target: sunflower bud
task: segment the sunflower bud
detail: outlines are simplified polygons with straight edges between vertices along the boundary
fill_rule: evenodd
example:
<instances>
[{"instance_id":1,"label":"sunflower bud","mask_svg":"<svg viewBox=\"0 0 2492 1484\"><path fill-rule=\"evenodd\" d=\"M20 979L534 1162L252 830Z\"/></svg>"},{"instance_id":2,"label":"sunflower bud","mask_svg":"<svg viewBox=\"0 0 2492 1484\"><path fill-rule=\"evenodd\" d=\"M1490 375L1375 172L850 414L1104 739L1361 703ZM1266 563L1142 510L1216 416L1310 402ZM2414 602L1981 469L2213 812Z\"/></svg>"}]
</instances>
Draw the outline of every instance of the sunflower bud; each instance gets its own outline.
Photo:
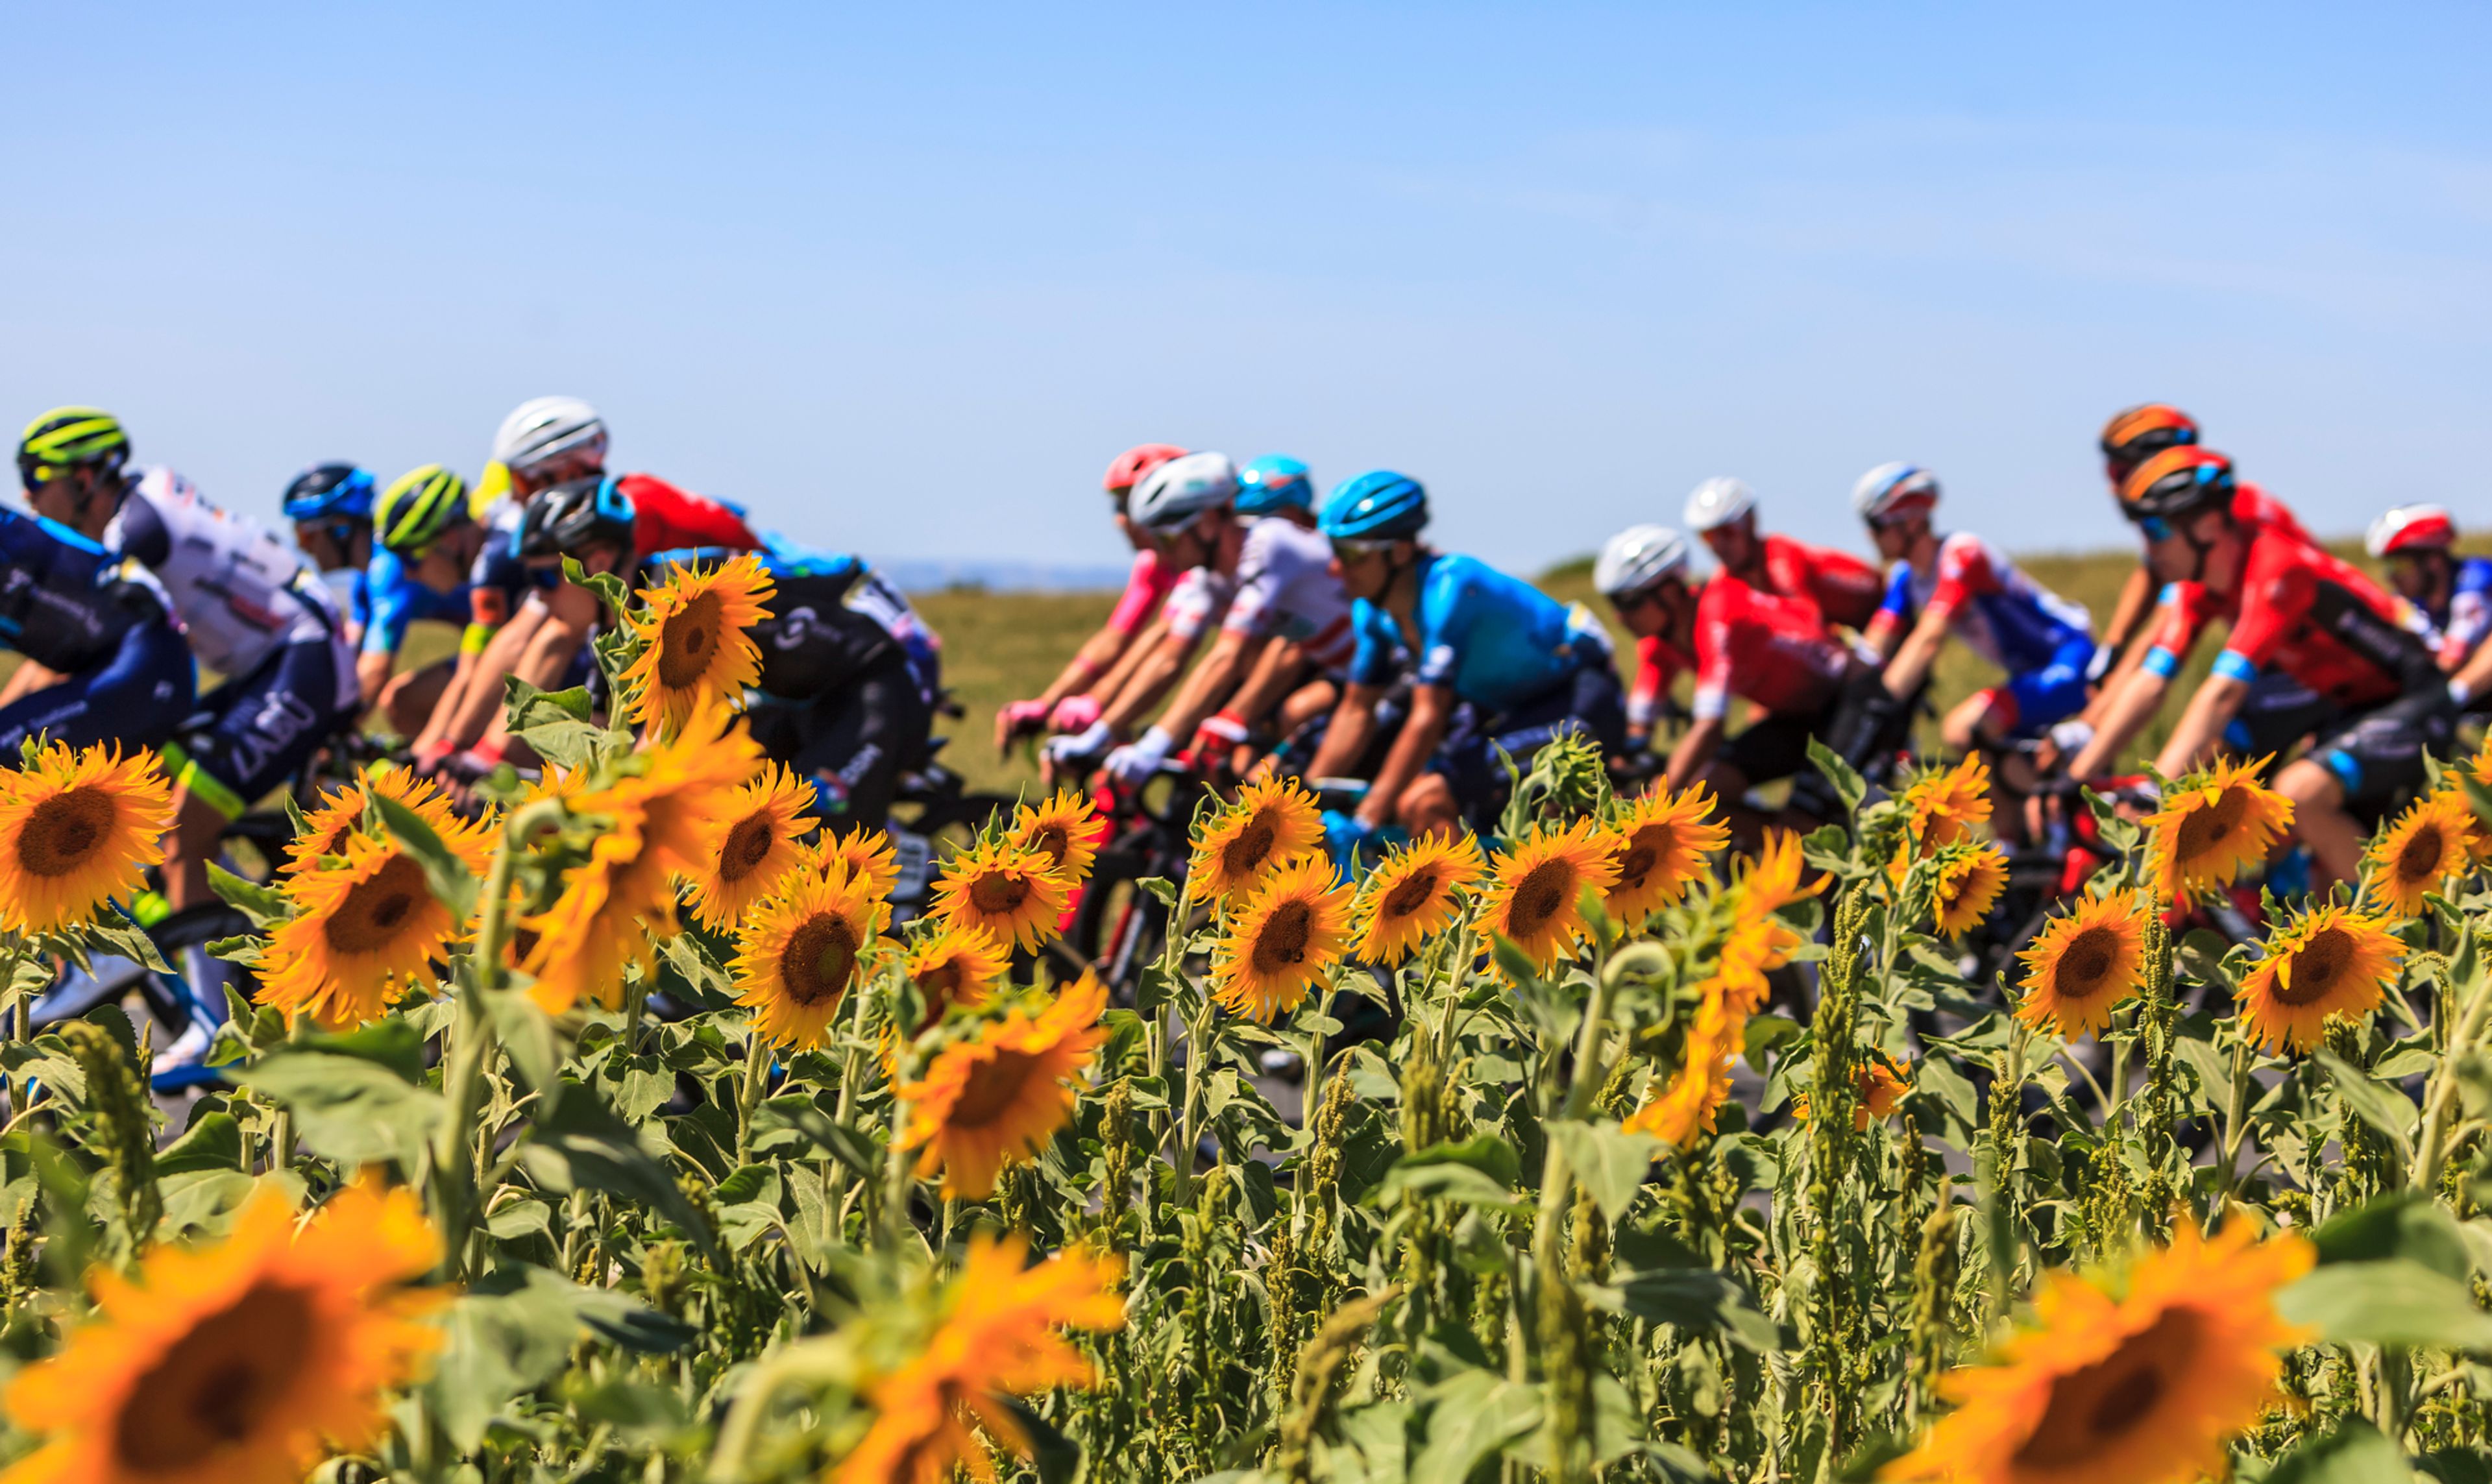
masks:
<instances>
[{"instance_id":1,"label":"sunflower bud","mask_svg":"<svg viewBox=\"0 0 2492 1484\"><path fill-rule=\"evenodd\" d=\"M88 1022L72 1022L58 1031L84 1073L98 1149L113 1172L121 1225L120 1249L125 1261L133 1261L151 1239L163 1211L154 1164L155 1137L152 1101L121 1041L104 1026Z\"/></svg>"}]
</instances>

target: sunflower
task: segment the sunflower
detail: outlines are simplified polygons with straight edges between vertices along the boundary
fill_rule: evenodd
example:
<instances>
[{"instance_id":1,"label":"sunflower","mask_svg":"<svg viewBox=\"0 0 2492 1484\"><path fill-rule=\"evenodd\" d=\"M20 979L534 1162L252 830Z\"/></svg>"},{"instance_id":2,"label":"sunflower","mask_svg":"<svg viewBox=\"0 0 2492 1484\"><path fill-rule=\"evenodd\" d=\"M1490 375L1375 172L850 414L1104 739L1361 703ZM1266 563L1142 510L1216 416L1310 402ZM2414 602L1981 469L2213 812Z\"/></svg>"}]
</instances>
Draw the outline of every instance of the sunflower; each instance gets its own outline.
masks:
<instances>
[{"instance_id":1,"label":"sunflower","mask_svg":"<svg viewBox=\"0 0 2492 1484\"><path fill-rule=\"evenodd\" d=\"M646 606L624 620L644 647L620 679L620 689L631 696L631 714L649 735L674 736L699 709L737 701L760 674L759 647L746 631L766 618L766 605L775 595L775 585L756 555L746 552L705 572L697 566L676 569L665 582L641 592Z\"/></svg>"},{"instance_id":2,"label":"sunflower","mask_svg":"<svg viewBox=\"0 0 2492 1484\"><path fill-rule=\"evenodd\" d=\"M1719 1110L1731 1094L1733 1065L1742 1050L1748 1013L1734 996L1711 994L1699 1005L1688 1031L1681 1062L1666 1085L1622 1123L1626 1132L1650 1134L1675 1146L1685 1146L1698 1130L1713 1131Z\"/></svg>"},{"instance_id":3,"label":"sunflower","mask_svg":"<svg viewBox=\"0 0 2492 1484\"><path fill-rule=\"evenodd\" d=\"M97 1310L55 1355L20 1371L8 1386L5 1406L18 1427L47 1438L40 1450L12 1467L8 1477L25 1484L239 1484L304 1477L322 1458L367 1448L387 1427L384 1394L413 1380L438 1346L441 1332L424 1317L448 1297L442 1291L406 1287L438 1263L443 1247L412 1192L359 1182L341 1191L300 1229L285 1201L265 1184L245 1203L224 1239L202 1249L154 1247L130 1278L101 1266L89 1273Z\"/></svg>"},{"instance_id":4,"label":"sunflower","mask_svg":"<svg viewBox=\"0 0 2492 1484\"><path fill-rule=\"evenodd\" d=\"M986 1452L967 1428L972 1418L997 1440L1027 1456L1030 1440L1003 1398L1064 1386L1092 1387L1098 1380L1090 1361L1054 1331L1064 1326L1098 1331L1122 1327L1125 1308L1113 1290L1123 1272L1120 1259L1072 1250L1034 1265L1024 1265L1021 1237L972 1236L961 1272L942 1294L943 1320L916 1357L867 1383L864 1392L877 1413L873 1427L833 1474L833 1484L940 1484L962 1467L975 1470L986 1463Z\"/></svg>"},{"instance_id":5,"label":"sunflower","mask_svg":"<svg viewBox=\"0 0 2492 1484\"><path fill-rule=\"evenodd\" d=\"M296 915L273 929L261 965L263 1002L284 1011L309 1013L325 1029L346 1028L383 1016L407 986L429 982L428 967L464 928L430 891L421 861L396 845L354 835L348 839L341 863L333 869L304 872L283 888Z\"/></svg>"},{"instance_id":6,"label":"sunflower","mask_svg":"<svg viewBox=\"0 0 2492 1484\"><path fill-rule=\"evenodd\" d=\"M411 811L472 873L481 876L488 870L495 844L490 826L460 817L435 783L396 765L386 763L361 770L355 783L326 794L319 805L309 813L289 847L281 873L293 876L315 868L323 858L345 855L349 840L361 832L373 796L388 798Z\"/></svg>"},{"instance_id":7,"label":"sunflower","mask_svg":"<svg viewBox=\"0 0 2492 1484\"><path fill-rule=\"evenodd\" d=\"M1545 973L1575 951L1588 930L1579 904L1584 891L1605 892L1617 878L1610 841L1587 819L1563 828L1534 826L1498 858L1494 884L1486 896L1482 921L1510 941Z\"/></svg>"},{"instance_id":8,"label":"sunflower","mask_svg":"<svg viewBox=\"0 0 2492 1484\"><path fill-rule=\"evenodd\" d=\"M834 837L824 831L823 842L817 848L821 868L825 873L836 869L865 876L876 900L887 899L900 876L896 846L884 831L859 826Z\"/></svg>"},{"instance_id":9,"label":"sunflower","mask_svg":"<svg viewBox=\"0 0 2492 1484\"><path fill-rule=\"evenodd\" d=\"M1978 753L1968 756L1951 769L1928 771L1907 787L1904 794L1908 834L1914 847L1914 858L1926 857L1943 847L1970 838L1973 829L1988 820L1992 815L1987 760ZM1899 878L1911 861L1899 857L1894 874Z\"/></svg>"},{"instance_id":10,"label":"sunflower","mask_svg":"<svg viewBox=\"0 0 2492 1484\"><path fill-rule=\"evenodd\" d=\"M2237 992L2246 1031L2266 1050L2284 1045L2305 1054L2321 1044L2329 1016L2365 1017L2382 1002L2384 988L2395 978L2406 947L2391 932L2391 918L2326 905L2271 935L2265 959L2244 976Z\"/></svg>"},{"instance_id":11,"label":"sunflower","mask_svg":"<svg viewBox=\"0 0 2492 1484\"><path fill-rule=\"evenodd\" d=\"M1036 851L1048 857L1068 887L1081 884L1090 874L1104 821L1088 799L1067 787L1037 806L1020 805L1013 824L1006 836L1007 842L1018 848Z\"/></svg>"},{"instance_id":12,"label":"sunflower","mask_svg":"<svg viewBox=\"0 0 2492 1484\"><path fill-rule=\"evenodd\" d=\"M974 1006L986 1003L1006 967L1008 952L994 936L975 927L947 927L910 950L905 959L905 972L917 986L925 1001L925 1013L910 1034L920 1034L940 1021L951 1005Z\"/></svg>"},{"instance_id":13,"label":"sunflower","mask_svg":"<svg viewBox=\"0 0 2492 1484\"><path fill-rule=\"evenodd\" d=\"M1634 932L1652 912L1678 901L1706 869L1706 856L1728 845L1728 828L1720 822L1706 822L1716 804L1708 789L1698 784L1674 795L1658 789L1633 802L1610 828L1618 841L1611 861L1618 874L1605 900L1605 906L1623 931Z\"/></svg>"},{"instance_id":14,"label":"sunflower","mask_svg":"<svg viewBox=\"0 0 2492 1484\"><path fill-rule=\"evenodd\" d=\"M753 1011L755 1031L777 1046L801 1049L819 1048L858 970L860 961L880 924L883 908L871 897L869 883L853 875L827 878L804 872L794 877L784 894L764 901L738 937L739 950L731 966L741 1005Z\"/></svg>"},{"instance_id":15,"label":"sunflower","mask_svg":"<svg viewBox=\"0 0 2492 1484\"><path fill-rule=\"evenodd\" d=\"M1798 884L1804 862L1800 838L1789 830L1769 830L1759 854L1751 859L1736 880L1742 916L1761 917L1776 912L1784 905L1814 896L1824 889L1828 877L1823 876L1803 889Z\"/></svg>"},{"instance_id":16,"label":"sunflower","mask_svg":"<svg viewBox=\"0 0 2492 1484\"><path fill-rule=\"evenodd\" d=\"M2008 861L1995 845L1974 846L1968 842L1944 847L1933 880L1931 907L1938 933L1949 937L1958 937L1985 919L2007 884Z\"/></svg>"},{"instance_id":17,"label":"sunflower","mask_svg":"<svg viewBox=\"0 0 2492 1484\"><path fill-rule=\"evenodd\" d=\"M737 925L755 904L779 891L783 882L804 863L802 837L814 831L818 821L811 814L815 786L774 763L734 794L724 814L705 830L700 868L691 875L695 916L712 931L726 931Z\"/></svg>"},{"instance_id":18,"label":"sunflower","mask_svg":"<svg viewBox=\"0 0 2492 1484\"><path fill-rule=\"evenodd\" d=\"M2229 884L2245 866L2261 861L2293 819L2293 802L2256 781L2270 758L2247 762L2218 763L2173 786L2163 796L2163 808L2144 820L2151 835L2154 880L2160 893L2174 901L2185 900L2208 888Z\"/></svg>"},{"instance_id":19,"label":"sunflower","mask_svg":"<svg viewBox=\"0 0 2492 1484\"><path fill-rule=\"evenodd\" d=\"M2035 1303L2032 1322L2004 1341L1987 1363L1953 1370L1940 1385L1956 1410L1932 1427L1915 1451L1885 1468L1884 1479L1959 1481L1963 1484L2178 1484L2228 1475L2227 1441L2255 1423L2275 1394L2280 1350L2303 1338L2274 1309L2275 1291L2312 1267L2315 1250L2294 1234L2256 1244L2247 1222L2233 1221L2211 1241L2183 1220L2168 1248L2133 1261L2120 1284L2106 1277L2053 1273Z\"/></svg>"},{"instance_id":20,"label":"sunflower","mask_svg":"<svg viewBox=\"0 0 2492 1484\"><path fill-rule=\"evenodd\" d=\"M2099 1031L2107 1025L2114 1006L2142 986L2146 918L2137 892L2121 891L2106 897L2083 899L2069 914L2051 920L2032 945L2018 953L2028 968L2016 1018L2038 1029L2050 1025L2067 1039Z\"/></svg>"},{"instance_id":21,"label":"sunflower","mask_svg":"<svg viewBox=\"0 0 2492 1484\"><path fill-rule=\"evenodd\" d=\"M2445 790L2418 802L2383 831L2365 854L2373 869L2365 886L2365 897L2380 906L2393 908L2400 916L2411 917L2422 912L2424 895L2471 867L2475 814L2461 791Z\"/></svg>"},{"instance_id":22,"label":"sunflower","mask_svg":"<svg viewBox=\"0 0 2492 1484\"><path fill-rule=\"evenodd\" d=\"M991 840L956 855L946 863L937 890L936 915L955 926L979 928L1005 941L1029 949L1055 934L1069 889L1044 853Z\"/></svg>"},{"instance_id":23,"label":"sunflower","mask_svg":"<svg viewBox=\"0 0 2492 1484\"><path fill-rule=\"evenodd\" d=\"M1912 1087L1898 1066L1883 1053L1872 1050L1855 1064L1853 1077L1855 1093L1854 1131L1865 1132L1873 1121L1881 1121L1894 1113ZM1793 1116L1805 1123L1810 1115L1810 1100L1804 1092L1793 1098Z\"/></svg>"},{"instance_id":24,"label":"sunflower","mask_svg":"<svg viewBox=\"0 0 2492 1484\"><path fill-rule=\"evenodd\" d=\"M1034 1159L1071 1118L1079 1094L1067 1082L1082 1077L1107 1033L1097 1023L1106 1003L1106 990L1087 973L1035 1017L1018 1008L977 1028L975 1034L937 1053L922 1080L898 1085L895 1096L909 1107L905 1147L920 1151L917 1172L924 1178L941 1171L944 1196L980 1201L992 1193L998 1172L1009 1164Z\"/></svg>"},{"instance_id":25,"label":"sunflower","mask_svg":"<svg viewBox=\"0 0 2492 1484\"><path fill-rule=\"evenodd\" d=\"M44 747L22 771L0 769L0 924L24 933L49 932L90 919L112 897L142 889L144 870L163 860L160 838L173 823L169 787L153 755L141 752L123 757L117 747L99 744L77 752L55 742Z\"/></svg>"},{"instance_id":26,"label":"sunflower","mask_svg":"<svg viewBox=\"0 0 2492 1484\"><path fill-rule=\"evenodd\" d=\"M1214 818L1194 845L1187 877L1187 895L1198 902L1220 898L1233 906L1241 903L1267 870L1320 847L1324 835L1318 802L1292 780L1268 779L1245 787L1236 802Z\"/></svg>"},{"instance_id":27,"label":"sunflower","mask_svg":"<svg viewBox=\"0 0 2492 1484\"><path fill-rule=\"evenodd\" d=\"M1354 953L1364 962L1388 967L1401 964L1420 942L1451 926L1459 912L1456 893L1471 890L1487 870L1475 840L1467 834L1456 837L1427 836L1390 854L1369 873L1359 903Z\"/></svg>"},{"instance_id":28,"label":"sunflower","mask_svg":"<svg viewBox=\"0 0 2492 1484\"><path fill-rule=\"evenodd\" d=\"M1266 1024L1297 1007L1333 964L1340 962L1347 940L1352 888L1340 881L1330 861L1320 857L1303 857L1273 871L1234 915L1213 960L1214 998L1232 1011Z\"/></svg>"}]
</instances>

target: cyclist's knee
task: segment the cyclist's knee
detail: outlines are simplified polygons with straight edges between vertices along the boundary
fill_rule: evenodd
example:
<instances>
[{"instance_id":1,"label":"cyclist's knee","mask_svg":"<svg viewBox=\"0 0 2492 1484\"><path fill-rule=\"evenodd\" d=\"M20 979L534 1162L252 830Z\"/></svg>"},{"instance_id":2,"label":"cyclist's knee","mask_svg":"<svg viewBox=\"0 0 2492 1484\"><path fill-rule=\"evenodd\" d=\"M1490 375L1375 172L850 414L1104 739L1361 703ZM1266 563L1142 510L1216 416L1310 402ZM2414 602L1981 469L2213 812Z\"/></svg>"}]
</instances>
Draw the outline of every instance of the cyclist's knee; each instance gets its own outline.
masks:
<instances>
[{"instance_id":1,"label":"cyclist's knee","mask_svg":"<svg viewBox=\"0 0 2492 1484\"><path fill-rule=\"evenodd\" d=\"M1395 819L1412 837L1452 832L1460 824L1460 806L1450 783L1440 774L1427 773L1405 787L1396 802Z\"/></svg>"},{"instance_id":2,"label":"cyclist's knee","mask_svg":"<svg viewBox=\"0 0 2492 1484\"><path fill-rule=\"evenodd\" d=\"M2340 812L2346 803L2347 791L2344 780L2321 758L2303 757L2288 764L2277 774L2275 789L2292 800L2299 812L2317 808Z\"/></svg>"}]
</instances>

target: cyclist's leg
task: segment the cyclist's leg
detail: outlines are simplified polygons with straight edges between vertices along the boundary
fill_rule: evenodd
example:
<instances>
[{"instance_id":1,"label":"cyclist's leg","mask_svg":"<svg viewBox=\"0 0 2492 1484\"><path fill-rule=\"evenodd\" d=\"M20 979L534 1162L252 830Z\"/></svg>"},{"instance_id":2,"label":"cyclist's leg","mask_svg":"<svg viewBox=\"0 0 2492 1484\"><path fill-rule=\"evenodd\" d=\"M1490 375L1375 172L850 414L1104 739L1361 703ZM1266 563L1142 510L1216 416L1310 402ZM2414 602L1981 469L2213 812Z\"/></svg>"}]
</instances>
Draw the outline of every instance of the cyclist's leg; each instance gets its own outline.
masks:
<instances>
[{"instance_id":1,"label":"cyclist's leg","mask_svg":"<svg viewBox=\"0 0 2492 1484\"><path fill-rule=\"evenodd\" d=\"M2455 707L2442 690L2413 693L2368 711L2324 736L2307 756L2286 766L2277 776L2276 788L2296 803L2294 832L2310 850L2315 865L2314 887L2354 878L2358 869L2364 831L2354 811L2378 812L2404 792L2420 788L2427 781L2426 754L2446 755L2454 736Z\"/></svg>"},{"instance_id":2,"label":"cyclist's leg","mask_svg":"<svg viewBox=\"0 0 2492 1484\"><path fill-rule=\"evenodd\" d=\"M1818 712L1763 715L1725 742L1700 780L1712 791L1739 847L1752 850L1760 845L1769 816L1747 804L1746 794L1756 787L1787 778L1794 779L1793 800L1800 801L1799 782L1817 774L1808 757L1808 742L1829 721L1834 707L1831 701Z\"/></svg>"},{"instance_id":3,"label":"cyclist's leg","mask_svg":"<svg viewBox=\"0 0 2492 1484\"><path fill-rule=\"evenodd\" d=\"M282 645L249 675L230 682L210 696L199 726L186 727L163 748L164 764L174 783L177 826L166 853L166 896L176 909L212 901L205 871L220 833L255 799L283 785L337 727L340 709L339 639L325 637Z\"/></svg>"},{"instance_id":4,"label":"cyclist's leg","mask_svg":"<svg viewBox=\"0 0 2492 1484\"><path fill-rule=\"evenodd\" d=\"M2268 670L2256 677L2222 739L2226 749L2247 759L2282 755L2293 749L2302 738L2335 730L2341 716L2335 704L2282 670Z\"/></svg>"},{"instance_id":5,"label":"cyclist's leg","mask_svg":"<svg viewBox=\"0 0 2492 1484\"><path fill-rule=\"evenodd\" d=\"M1587 663L1558 685L1491 719L1459 724L1449 731L1428 770L1406 795L1400 810L1405 828L1414 835L1451 827L1459 813L1484 824L1501 809L1509 784L1505 758L1528 770L1531 757L1560 735L1575 731L1591 735L1610 757L1623 748L1626 729L1622 690L1615 670L1605 660Z\"/></svg>"},{"instance_id":6,"label":"cyclist's leg","mask_svg":"<svg viewBox=\"0 0 2492 1484\"><path fill-rule=\"evenodd\" d=\"M886 822L901 770L924 753L932 720L915 680L896 651L858 679L819 698L802 712L797 728L800 738L789 766L812 779L817 791L816 807L836 826L857 824L879 829Z\"/></svg>"},{"instance_id":7,"label":"cyclist's leg","mask_svg":"<svg viewBox=\"0 0 2492 1484\"><path fill-rule=\"evenodd\" d=\"M423 730L447 689L457 665L455 659L446 659L428 666L397 674L383 685L376 704L385 724L395 734L411 738Z\"/></svg>"},{"instance_id":8,"label":"cyclist's leg","mask_svg":"<svg viewBox=\"0 0 2492 1484\"><path fill-rule=\"evenodd\" d=\"M1892 696L1881 672L1865 665L1854 665L1824 715L1818 736L1826 748L1874 783L1883 782L1885 770L1881 764L1909 746L1913 705ZM1830 782L1807 758L1804 742L1794 773L1791 808L1817 820L1833 821L1841 816L1841 806Z\"/></svg>"},{"instance_id":9,"label":"cyclist's leg","mask_svg":"<svg viewBox=\"0 0 2492 1484\"><path fill-rule=\"evenodd\" d=\"M135 624L124 637L114 656L103 666L30 694L0 709L0 763L14 765L23 742L39 734L76 747L115 741L127 747L162 747L194 703L195 668L186 640L166 623Z\"/></svg>"}]
</instances>

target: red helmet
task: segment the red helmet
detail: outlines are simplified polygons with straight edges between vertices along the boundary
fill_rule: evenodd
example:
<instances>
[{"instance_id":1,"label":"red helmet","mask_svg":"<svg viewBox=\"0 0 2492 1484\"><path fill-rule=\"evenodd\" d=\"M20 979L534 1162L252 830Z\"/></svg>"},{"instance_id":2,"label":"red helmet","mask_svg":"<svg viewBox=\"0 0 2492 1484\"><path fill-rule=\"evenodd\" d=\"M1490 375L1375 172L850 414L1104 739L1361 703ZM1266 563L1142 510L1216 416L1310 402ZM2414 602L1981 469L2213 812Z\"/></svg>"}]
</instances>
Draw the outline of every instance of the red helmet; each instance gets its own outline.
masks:
<instances>
[{"instance_id":1,"label":"red helmet","mask_svg":"<svg viewBox=\"0 0 2492 1484\"><path fill-rule=\"evenodd\" d=\"M2168 404L2149 403L2123 410L2106 424L2098 443L2115 482L2124 479L2127 473L2151 455L2176 446L2195 446L2200 440L2200 428L2187 414Z\"/></svg>"},{"instance_id":2,"label":"red helmet","mask_svg":"<svg viewBox=\"0 0 2492 1484\"><path fill-rule=\"evenodd\" d=\"M1153 468L1172 460L1186 456L1187 450L1172 445L1151 443L1137 446L1120 455L1111 464L1103 481L1103 490L1112 492L1129 490Z\"/></svg>"},{"instance_id":3,"label":"red helmet","mask_svg":"<svg viewBox=\"0 0 2492 1484\"><path fill-rule=\"evenodd\" d=\"M2125 517L2133 522L2149 519L2179 520L2212 507L2231 508L2238 488L2233 465L2225 455L2192 446L2173 446L2151 456L2131 469L2121 482L2116 494Z\"/></svg>"},{"instance_id":4,"label":"red helmet","mask_svg":"<svg viewBox=\"0 0 2492 1484\"><path fill-rule=\"evenodd\" d=\"M2417 504L2392 508L2377 519L2366 533L2366 549L2374 558L2397 553L2452 548L2458 535L2448 510L2432 504Z\"/></svg>"}]
</instances>

